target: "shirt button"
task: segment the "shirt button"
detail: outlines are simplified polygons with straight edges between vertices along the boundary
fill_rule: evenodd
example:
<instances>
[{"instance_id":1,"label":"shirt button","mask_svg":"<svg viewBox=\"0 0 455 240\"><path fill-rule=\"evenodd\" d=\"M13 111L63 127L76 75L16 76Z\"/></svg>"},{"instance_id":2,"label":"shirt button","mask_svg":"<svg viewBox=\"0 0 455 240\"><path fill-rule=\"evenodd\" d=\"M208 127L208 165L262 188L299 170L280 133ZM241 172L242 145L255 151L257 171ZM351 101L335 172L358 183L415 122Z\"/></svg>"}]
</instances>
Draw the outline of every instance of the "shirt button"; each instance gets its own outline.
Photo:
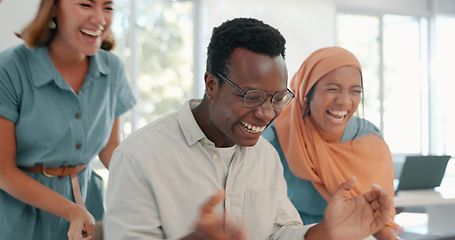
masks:
<instances>
[{"instance_id":1,"label":"shirt button","mask_svg":"<svg viewBox=\"0 0 455 240\"><path fill-rule=\"evenodd\" d=\"M212 159L215 160L218 158L216 154L214 154L213 156L212 154Z\"/></svg>"},{"instance_id":2,"label":"shirt button","mask_svg":"<svg viewBox=\"0 0 455 240\"><path fill-rule=\"evenodd\" d=\"M78 143L75 145L76 149L80 149L82 146L82 144Z\"/></svg>"},{"instance_id":3,"label":"shirt button","mask_svg":"<svg viewBox=\"0 0 455 240\"><path fill-rule=\"evenodd\" d=\"M75 116L76 119L78 119L82 116L81 115L80 113L76 113Z\"/></svg>"}]
</instances>

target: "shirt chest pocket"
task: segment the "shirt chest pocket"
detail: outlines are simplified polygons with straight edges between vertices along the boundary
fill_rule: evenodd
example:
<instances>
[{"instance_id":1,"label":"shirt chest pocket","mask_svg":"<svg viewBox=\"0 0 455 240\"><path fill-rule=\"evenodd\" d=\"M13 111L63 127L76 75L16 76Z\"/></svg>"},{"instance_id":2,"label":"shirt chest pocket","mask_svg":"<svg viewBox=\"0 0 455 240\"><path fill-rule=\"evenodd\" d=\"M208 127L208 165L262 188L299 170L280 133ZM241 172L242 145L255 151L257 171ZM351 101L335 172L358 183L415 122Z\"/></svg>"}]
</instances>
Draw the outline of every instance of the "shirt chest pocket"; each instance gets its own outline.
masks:
<instances>
[{"instance_id":1,"label":"shirt chest pocket","mask_svg":"<svg viewBox=\"0 0 455 240\"><path fill-rule=\"evenodd\" d=\"M278 201L277 197L278 191L276 190L269 190L259 191L245 190L245 199L243 211L243 219L247 225L247 230L251 239L267 239L271 232L273 228L276 218Z\"/></svg>"}]
</instances>

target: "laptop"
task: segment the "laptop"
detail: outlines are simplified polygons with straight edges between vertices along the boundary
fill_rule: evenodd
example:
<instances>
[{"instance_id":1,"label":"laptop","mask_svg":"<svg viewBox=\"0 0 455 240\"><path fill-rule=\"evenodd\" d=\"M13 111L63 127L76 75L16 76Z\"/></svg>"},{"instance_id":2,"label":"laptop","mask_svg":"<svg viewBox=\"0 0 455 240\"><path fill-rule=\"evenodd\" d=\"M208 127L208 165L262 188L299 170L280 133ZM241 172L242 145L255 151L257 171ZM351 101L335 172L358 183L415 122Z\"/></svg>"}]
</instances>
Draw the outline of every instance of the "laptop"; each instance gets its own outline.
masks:
<instances>
[{"instance_id":1,"label":"laptop","mask_svg":"<svg viewBox=\"0 0 455 240\"><path fill-rule=\"evenodd\" d=\"M446 155L439 156L433 155L428 156L407 156L403 165L399 179L398 184L395 190L395 194L396 193L401 190L411 190L432 189L436 187L440 186L443 177L449 160L452 156Z\"/></svg>"}]
</instances>

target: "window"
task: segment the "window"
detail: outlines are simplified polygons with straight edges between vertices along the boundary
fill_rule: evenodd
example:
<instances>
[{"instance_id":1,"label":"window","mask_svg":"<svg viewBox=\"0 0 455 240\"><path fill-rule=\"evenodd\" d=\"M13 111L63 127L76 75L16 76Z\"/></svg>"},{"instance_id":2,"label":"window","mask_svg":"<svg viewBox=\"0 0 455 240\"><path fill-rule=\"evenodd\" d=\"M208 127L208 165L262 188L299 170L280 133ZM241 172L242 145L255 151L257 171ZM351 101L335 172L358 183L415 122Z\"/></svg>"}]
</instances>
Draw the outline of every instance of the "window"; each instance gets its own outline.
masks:
<instances>
[{"instance_id":1,"label":"window","mask_svg":"<svg viewBox=\"0 0 455 240\"><path fill-rule=\"evenodd\" d=\"M452 138L455 134L455 126L449 122L455 122L455 114L450 109L448 97L455 86L455 81L451 80L455 74L455 68L451 64L450 57L455 54L455 48L452 44L455 40L451 29L455 29L455 18L437 16L435 22L436 30L432 29L427 17L384 14L372 15L364 14L338 13L336 19L336 41L338 45L352 51L358 58L363 68L364 77L365 99L364 109L359 108L360 113L364 112L365 118L371 121L380 128L392 152L400 154L448 154L455 155L455 144ZM432 31L437 34L431 36Z\"/></svg>"},{"instance_id":2,"label":"window","mask_svg":"<svg viewBox=\"0 0 455 240\"><path fill-rule=\"evenodd\" d=\"M392 152L397 153L420 153L422 149L422 128L423 106L420 65L422 61L420 34L421 26L420 18L396 15L360 15L339 13L337 17L337 44L353 52L358 58L363 68L365 95L365 103L363 111L366 119L371 121L380 128Z\"/></svg>"},{"instance_id":3,"label":"window","mask_svg":"<svg viewBox=\"0 0 455 240\"><path fill-rule=\"evenodd\" d=\"M379 28L381 20L379 17L375 16L356 15L346 14L338 14L336 27L337 31L337 37L336 41L338 46L344 47L355 54L361 64L363 73L364 95L364 106L360 105L359 108L359 112L363 112L366 118L382 129L382 119L381 112L382 104L381 97L382 99L380 76L381 65L380 46L379 36L380 34Z\"/></svg>"},{"instance_id":4,"label":"window","mask_svg":"<svg viewBox=\"0 0 455 240\"><path fill-rule=\"evenodd\" d=\"M426 28L426 21L420 21L420 18L408 16L386 15L383 18L383 103L384 107L383 116L384 121L383 132L386 139L392 151L400 153L418 153L422 152L423 121L427 119L426 111L423 111L425 99L424 95L427 91L422 82L425 73L426 65L420 63L426 63L425 53L422 49L423 42L420 36L421 30Z\"/></svg>"},{"instance_id":5,"label":"window","mask_svg":"<svg viewBox=\"0 0 455 240\"><path fill-rule=\"evenodd\" d=\"M455 49L455 36L453 32L455 28L455 16L437 16L435 21L436 33L436 37L434 47L435 49L434 62L432 66L432 76L434 77L434 81L431 87L435 89L434 94L435 101L431 106L434 110L435 117L433 119L435 127L433 128L435 141L434 142L434 148L437 154L449 154L455 157L455 111L453 111L455 80L455 67L454 63Z\"/></svg>"},{"instance_id":6,"label":"window","mask_svg":"<svg viewBox=\"0 0 455 240\"><path fill-rule=\"evenodd\" d=\"M194 78L193 71L193 11L194 5L192 1L134 0L116 0L114 23L112 27L117 43L115 53L123 59L130 83L138 98L138 103L129 116L124 116L123 133L127 135L159 117L175 110L180 107L185 99L189 98L192 92Z\"/></svg>"}]
</instances>

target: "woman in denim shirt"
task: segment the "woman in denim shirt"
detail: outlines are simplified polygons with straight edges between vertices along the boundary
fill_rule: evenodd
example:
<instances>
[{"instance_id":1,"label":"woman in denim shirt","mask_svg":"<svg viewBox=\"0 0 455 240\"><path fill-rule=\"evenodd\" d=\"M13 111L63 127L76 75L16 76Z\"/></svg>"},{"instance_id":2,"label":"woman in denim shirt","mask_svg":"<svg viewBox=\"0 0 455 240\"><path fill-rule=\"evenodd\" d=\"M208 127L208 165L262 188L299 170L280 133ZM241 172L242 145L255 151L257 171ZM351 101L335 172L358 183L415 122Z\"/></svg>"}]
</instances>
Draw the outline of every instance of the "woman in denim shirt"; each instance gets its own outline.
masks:
<instances>
[{"instance_id":1,"label":"woman in denim shirt","mask_svg":"<svg viewBox=\"0 0 455 240\"><path fill-rule=\"evenodd\" d=\"M92 240L95 219L85 206L88 185L92 172L88 164L97 154L103 163L108 168L112 153L120 141L120 115L133 107L135 103L135 99L129 86L121 61L113 54L102 49L110 50L114 43L111 37L110 27L113 15L113 2L105 0L42 0L36 17L19 35L25 43L0 52L0 230L2 239L79 239L85 235Z\"/></svg>"}]
</instances>

